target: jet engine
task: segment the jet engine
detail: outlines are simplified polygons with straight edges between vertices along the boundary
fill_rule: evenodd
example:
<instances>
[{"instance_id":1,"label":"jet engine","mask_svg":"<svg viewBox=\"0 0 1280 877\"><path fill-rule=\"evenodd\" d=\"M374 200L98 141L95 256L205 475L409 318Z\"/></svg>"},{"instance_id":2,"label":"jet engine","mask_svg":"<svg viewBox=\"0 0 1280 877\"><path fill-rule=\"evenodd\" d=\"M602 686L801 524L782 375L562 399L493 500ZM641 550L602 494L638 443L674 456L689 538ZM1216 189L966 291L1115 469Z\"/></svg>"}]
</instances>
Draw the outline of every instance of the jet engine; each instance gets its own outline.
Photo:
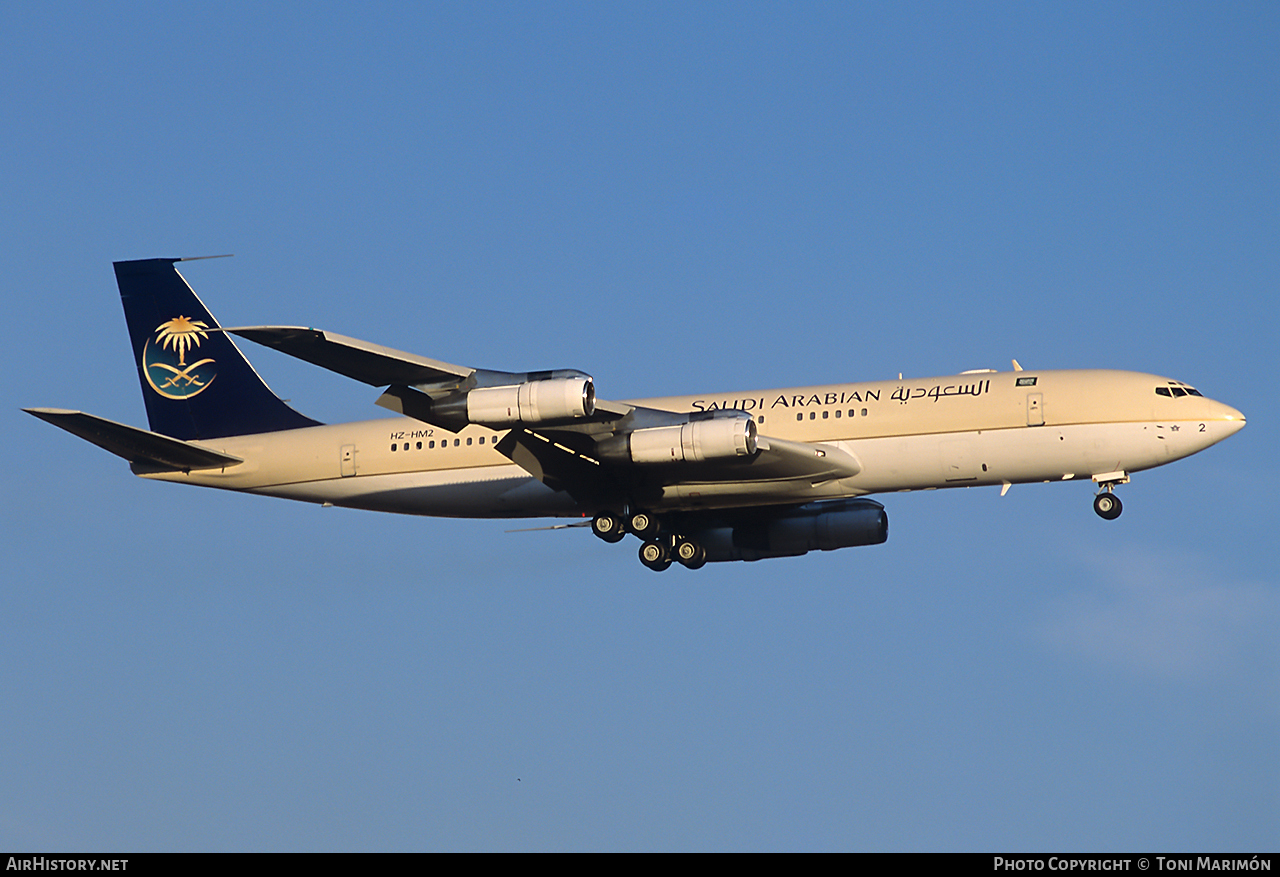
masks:
<instances>
[{"instance_id":1,"label":"jet engine","mask_svg":"<svg viewBox=\"0 0 1280 877\"><path fill-rule=\"evenodd\" d=\"M713 418L677 425L639 429L632 432L627 436L630 460L638 464L693 462L754 456L757 451L757 429L754 419L745 415Z\"/></svg>"},{"instance_id":2,"label":"jet engine","mask_svg":"<svg viewBox=\"0 0 1280 877\"><path fill-rule=\"evenodd\" d=\"M595 394L593 382L589 376L530 381L516 385L472 389L466 396L466 416L468 421L490 425L501 424L534 424L546 422L569 421L591 416L595 410Z\"/></svg>"}]
</instances>

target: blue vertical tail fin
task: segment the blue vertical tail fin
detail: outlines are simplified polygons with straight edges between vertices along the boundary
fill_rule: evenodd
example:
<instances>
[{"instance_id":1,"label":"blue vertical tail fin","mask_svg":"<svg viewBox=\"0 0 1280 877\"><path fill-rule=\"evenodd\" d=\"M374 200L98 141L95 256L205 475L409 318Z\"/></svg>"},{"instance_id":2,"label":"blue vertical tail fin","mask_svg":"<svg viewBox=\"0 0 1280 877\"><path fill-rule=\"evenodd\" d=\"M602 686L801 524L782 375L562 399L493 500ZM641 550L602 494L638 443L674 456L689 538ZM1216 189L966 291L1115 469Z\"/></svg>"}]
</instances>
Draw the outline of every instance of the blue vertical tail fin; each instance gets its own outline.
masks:
<instances>
[{"instance_id":1,"label":"blue vertical tail fin","mask_svg":"<svg viewBox=\"0 0 1280 877\"><path fill-rule=\"evenodd\" d=\"M133 348L151 430L180 440L197 440L316 426L320 423L301 414L274 395L175 268L176 258L114 262L114 267Z\"/></svg>"}]
</instances>

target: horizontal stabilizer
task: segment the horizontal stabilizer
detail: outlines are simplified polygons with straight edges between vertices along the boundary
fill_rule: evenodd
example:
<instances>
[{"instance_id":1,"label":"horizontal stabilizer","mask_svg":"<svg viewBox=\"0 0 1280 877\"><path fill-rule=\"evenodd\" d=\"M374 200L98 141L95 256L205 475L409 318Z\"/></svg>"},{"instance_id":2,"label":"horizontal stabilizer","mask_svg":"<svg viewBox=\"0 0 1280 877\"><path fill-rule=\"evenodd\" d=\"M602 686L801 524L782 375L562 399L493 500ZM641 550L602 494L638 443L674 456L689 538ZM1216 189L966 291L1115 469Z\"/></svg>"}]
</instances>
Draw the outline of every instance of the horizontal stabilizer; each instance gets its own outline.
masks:
<instances>
[{"instance_id":1,"label":"horizontal stabilizer","mask_svg":"<svg viewBox=\"0 0 1280 877\"><path fill-rule=\"evenodd\" d=\"M442 362L336 334L310 328L261 326L229 328L223 330L372 386L413 385L465 379L474 373L474 369Z\"/></svg>"},{"instance_id":2,"label":"horizontal stabilizer","mask_svg":"<svg viewBox=\"0 0 1280 877\"><path fill-rule=\"evenodd\" d=\"M25 409L25 411L125 459L132 464L154 471L182 471L228 467L243 462L240 458L228 455L194 444L119 423L79 411L43 408Z\"/></svg>"}]
</instances>

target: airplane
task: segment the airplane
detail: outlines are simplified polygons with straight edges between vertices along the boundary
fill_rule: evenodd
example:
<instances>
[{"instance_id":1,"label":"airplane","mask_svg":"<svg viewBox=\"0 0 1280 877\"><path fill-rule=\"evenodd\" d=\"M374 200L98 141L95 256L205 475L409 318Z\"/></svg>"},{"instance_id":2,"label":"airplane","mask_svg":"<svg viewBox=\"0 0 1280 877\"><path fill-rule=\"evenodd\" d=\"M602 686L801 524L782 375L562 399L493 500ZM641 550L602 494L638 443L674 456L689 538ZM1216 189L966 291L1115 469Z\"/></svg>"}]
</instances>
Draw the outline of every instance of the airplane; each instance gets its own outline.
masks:
<instances>
[{"instance_id":1,"label":"airplane","mask_svg":"<svg viewBox=\"0 0 1280 877\"><path fill-rule=\"evenodd\" d=\"M609 544L636 535L641 563L650 569L782 557L886 542L889 518L873 493L998 485L1003 496L1013 484L1087 479L1097 485L1093 508L1102 519L1115 520L1123 509L1114 489L1139 472L1189 456L1231 436L1245 426L1245 415L1178 380L1127 371L1089 370L980 369L951 376L611 402L597 397L591 375L570 369L512 373L454 365L309 327L261 326L222 329L177 269L178 258L114 262L149 422L148 431L78 411L46 408L23 409L126 460L139 477L382 512L468 518L573 517ZM231 333L384 390L376 402L400 417L324 425L298 412L269 389L234 343Z\"/></svg>"}]
</instances>

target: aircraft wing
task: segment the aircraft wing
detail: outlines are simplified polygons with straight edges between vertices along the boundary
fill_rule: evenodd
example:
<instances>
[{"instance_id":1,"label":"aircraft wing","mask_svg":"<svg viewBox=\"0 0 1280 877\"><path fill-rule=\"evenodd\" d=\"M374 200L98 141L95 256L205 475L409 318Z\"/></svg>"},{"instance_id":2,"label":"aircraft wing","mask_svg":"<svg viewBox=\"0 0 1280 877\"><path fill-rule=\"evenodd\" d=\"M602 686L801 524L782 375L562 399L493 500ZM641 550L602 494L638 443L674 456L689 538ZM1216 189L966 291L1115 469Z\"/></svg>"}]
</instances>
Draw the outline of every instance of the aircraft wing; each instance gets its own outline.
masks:
<instances>
[{"instance_id":1,"label":"aircraft wing","mask_svg":"<svg viewBox=\"0 0 1280 877\"><path fill-rule=\"evenodd\" d=\"M192 443L133 427L79 411L47 408L23 409L36 417L61 428L126 460L136 468L151 471L184 471L227 467L244 462L239 458Z\"/></svg>"},{"instance_id":2,"label":"aircraft wing","mask_svg":"<svg viewBox=\"0 0 1280 877\"><path fill-rule=\"evenodd\" d=\"M517 373L486 370L447 363L322 330L300 327L259 326L227 328L223 330L370 385L393 388L377 403L405 415L450 428L458 425L455 419L427 413L431 401L456 392L491 386L517 384L540 377L557 376L571 372ZM598 421L624 416L631 410L630 406L598 400L596 406L601 416L587 419Z\"/></svg>"},{"instance_id":3,"label":"aircraft wing","mask_svg":"<svg viewBox=\"0 0 1280 877\"><path fill-rule=\"evenodd\" d=\"M373 386L435 384L443 382L464 381L475 373L476 369L446 363L317 329L297 327L260 326L229 328L223 330Z\"/></svg>"},{"instance_id":4,"label":"aircraft wing","mask_svg":"<svg viewBox=\"0 0 1280 877\"><path fill-rule=\"evenodd\" d=\"M817 445L759 436L751 453L727 452L686 460L682 445L683 427L696 432L718 416L700 412L673 412L596 399L591 387L592 411L531 421L510 415L516 403L504 401L499 407L506 419L492 421L472 417L466 396L562 379L591 382L589 375L573 370L515 373L484 370L449 364L320 330L295 327L244 327L225 330L368 384L387 387L376 404L406 416L455 431L472 422L510 430L496 448L545 484L581 499L667 489L674 485L687 492L720 492L732 485L786 484L806 480L815 484L854 476L862 470L856 458L832 445ZM652 458L637 463L626 448L642 434L652 437L657 433L673 443L671 453L682 462L667 464ZM720 418L747 418L743 413L719 412Z\"/></svg>"},{"instance_id":5,"label":"aircraft wing","mask_svg":"<svg viewBox=\"0 0 1280 877\"><path fill-rule=\"evenodd\" d=\"M862 471L861 463L852 455L833 445L815 445L759 435L756 454L737 458L654 466L600 458L601 440L608 442L608 437L576 430L522 428L509 431L497 445L498 450L547 486L567 492L577 500L607 502L618 495L641 495L667 492L678 484L680 493L711 495L747 491L770 495L769 484L784 492L797 482L816 484L852 477ZM671 412L652 412L671 417ZM640 414L648 409L635 409Z\"/></svg>"}]
</instances>

